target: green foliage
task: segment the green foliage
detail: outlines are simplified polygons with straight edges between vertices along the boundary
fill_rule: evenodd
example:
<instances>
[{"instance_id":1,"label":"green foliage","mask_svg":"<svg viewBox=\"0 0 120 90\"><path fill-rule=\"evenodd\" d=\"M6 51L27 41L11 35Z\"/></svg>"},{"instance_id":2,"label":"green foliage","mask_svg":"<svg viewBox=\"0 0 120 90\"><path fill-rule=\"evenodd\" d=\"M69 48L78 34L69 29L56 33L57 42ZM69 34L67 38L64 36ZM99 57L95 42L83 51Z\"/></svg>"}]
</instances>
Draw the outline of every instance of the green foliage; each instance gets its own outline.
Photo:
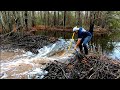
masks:
<instances>
[{"instance_id":1,"label":"green foliage","mask_svg":"<svg viewBox=\"0 0 120 90\"><path fill-rule=\"evenodd\" d=\"M106 20L107 26L108 24L109 29L116 29L114 30L119 29L120 29L120 11L109 11L107 14Z\"/></svg>"},{"instance_id":2,"label":"green foliage","mask_svg":"<svg viewBox=\"0 0 120 90\"><path fill-rule=\"evenodd\" d=\"M36 18L36 23L37 25L41 25L42 23L42 21L40 17L41 16L37 17Z\"/></svg>"},{"instance_id":3,"label":"green foliage","mask_svg":"<svg viewBox=\"0 0 120 90\"><path fill-rule=\"evenodd\" d=\"M76 22L74 14L73 16L73 11L68 11L70 12L67 12L66 22L66 26L73 27L75 26L75 22Z\"/></svg>"}]
</instances>

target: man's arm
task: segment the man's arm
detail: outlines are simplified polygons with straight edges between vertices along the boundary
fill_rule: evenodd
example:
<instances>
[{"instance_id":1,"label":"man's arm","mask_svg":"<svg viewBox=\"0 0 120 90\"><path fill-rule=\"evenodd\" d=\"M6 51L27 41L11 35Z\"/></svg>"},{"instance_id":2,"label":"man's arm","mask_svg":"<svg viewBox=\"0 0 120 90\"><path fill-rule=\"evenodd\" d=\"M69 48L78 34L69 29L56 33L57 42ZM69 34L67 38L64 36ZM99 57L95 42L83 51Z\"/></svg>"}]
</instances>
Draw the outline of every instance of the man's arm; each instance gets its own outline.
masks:
<instances>
[{"instance_id":1,"label":"man's arm","mask_svg":"<svg viewBox=\"0 0 120 90\"><path fill-rule=\"evenodd\" d=\"M76 49L79 45L81 40L81 38L78 38L78 40L74 48L76 51Z\"/></svg>"}]
</instances>

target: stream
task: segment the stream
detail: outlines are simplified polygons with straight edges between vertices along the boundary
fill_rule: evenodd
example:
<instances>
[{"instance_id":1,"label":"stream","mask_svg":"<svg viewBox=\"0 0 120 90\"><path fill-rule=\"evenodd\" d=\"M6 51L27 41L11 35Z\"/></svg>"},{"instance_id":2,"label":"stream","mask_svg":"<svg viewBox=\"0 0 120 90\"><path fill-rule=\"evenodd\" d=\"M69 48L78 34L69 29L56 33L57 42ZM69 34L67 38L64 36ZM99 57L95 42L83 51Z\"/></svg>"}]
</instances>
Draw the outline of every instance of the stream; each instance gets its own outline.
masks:
<instances>
[{"instance_id":1,"label":"stream","mask_svg":"<svg viewBox=\"0 0 120 90\"><path fill-rule=\"evenodd\" d=\"M24 50L17 49L13 51L14 50L5 51L1 51L1 55L0 66L1 67L0 72L0 78L3 79L26 79L30 78L29 75L31 75L31 71L33 74L34 69L35 71L35 73L34 74L41 71L42 74L42 69L39 68L44 68L47 63L51 61L57 60L64 63L67 63L67 60L71 57L72 57L73 54L72 53L74 52L73 48L75 44L73 40L69 40L59 39L60 40L56 42L56 43L45 46L43 48L39 49L38 50L39 53L37 54L33 54L33 53L29 51L25 52ZM71 41L72 41L72 46L70 50L68 52L68 47Z\"/></svg>"},{"instance_id":2,"label":"stream","mask_svg":"<svg viewBox=\"0 0 120 90\"><path fill-rule=\"evenodd\" d=\"M46 72L43 73L42 68L44 68L48 62L52 61L57 60L64 63L70 62L67 60L73 56L74 48L73 50L76 40L76 38L74 42L71 38L70 40L72 34L69 33L69 34L66 39L62 39L62 36L56 43L45 46L43 48L39 49L38 50L39 53L37 54L33 54L33 53L29 51L25 52L25 51L20 49L12 50L4 50L0 52L1 56L0 54L0 78L3 79L29 79L39 72L40 72L41 76L42 74L41 78L44 77L44 76ZM91 53L95 53L104 54L113 59L120 60L120 40L118 36L120 35L120 34L116 34L118 35L108 36L99 36L92 38L91 42L89 44L89 52ZM68 52L68 47L70 44L70 42L72 42L72 46L70 50ZM59 35L58 35L54 33L57 36L61 36ZM32 76L30 76L31 74Z\"/></svg>"}]
</instances>

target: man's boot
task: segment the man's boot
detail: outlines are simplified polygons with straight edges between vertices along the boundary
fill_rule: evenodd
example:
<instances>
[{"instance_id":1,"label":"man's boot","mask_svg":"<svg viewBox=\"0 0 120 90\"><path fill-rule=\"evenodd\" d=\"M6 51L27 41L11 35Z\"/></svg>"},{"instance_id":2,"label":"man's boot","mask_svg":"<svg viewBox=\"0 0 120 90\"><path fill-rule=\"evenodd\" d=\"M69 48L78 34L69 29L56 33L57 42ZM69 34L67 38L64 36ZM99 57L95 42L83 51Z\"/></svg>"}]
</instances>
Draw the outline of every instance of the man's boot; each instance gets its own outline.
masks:
<instances>
[{"instance_id":1,"label":"man's boot","mask_svg":"<svg viewBox=\"0 0 120 90\"><path fill-rule=\"evenodd\" d=\"M85 53L85 55L88 55L88 50L87 45L83 45Z\"/></svg>"}]
</instances>

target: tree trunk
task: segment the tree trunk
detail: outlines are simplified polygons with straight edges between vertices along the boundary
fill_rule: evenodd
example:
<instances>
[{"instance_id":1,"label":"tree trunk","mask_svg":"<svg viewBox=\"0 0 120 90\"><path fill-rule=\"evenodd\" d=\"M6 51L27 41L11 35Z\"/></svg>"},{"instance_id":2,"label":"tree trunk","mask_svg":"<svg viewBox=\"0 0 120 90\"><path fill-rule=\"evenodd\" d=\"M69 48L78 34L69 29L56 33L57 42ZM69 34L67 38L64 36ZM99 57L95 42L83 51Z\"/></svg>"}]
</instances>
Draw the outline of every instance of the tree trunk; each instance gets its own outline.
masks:
<instances>
[{"instance_id":1,"label":"tree trunk","mask_svg":"<svg viewBox=\"0 0 120 90\"><path fill-rule=\"evenodd\" d=\"M48 13L48 27L49 25L49 11L47 11Z\"/></svg>"},{"instance_id":2,"label":"tree trunk","mask_svg":"<svg viewBox=\"0 0 120 90\"><path fill-rule=\"evenodd\" d=\"M63 22L63 29L65 29L66 21L66 11L64 11Z\"/></svg>"},{"instance_id":3,"label":"tree trunk","mask_svg":"<svg viewBox=\"0 0 120 90\"><path fill-rule=\"evenodd\" d=\"M80 11L77 11L77 17L78 15L77 20L77 26L81 25L80 24Z\"/></svg>"},{"instance_id":4,"label":"tree trunk","mask_svg":"<svg viewBox=\"0 0 120 90\"><path fill-rule=\"evenodd\" d=\"M41 25L43 25L43 20L42 11L40 11L40 15Z\"/></svg>"},{"instance_id":5,"label":"tree trunk","mask_svg":"<svg viewBox=\"0 0 120 90\"><path fill-rule=\"evenodd\" d=\"M103 29L105 26L105 16L104 12L100 13L102 14L101 17L102 15L101 20L101 25Z\"/></svg>"},{"instance_id":6,"label":"tree trunk","mask_svg":"<svg viewBox=\"0 0 120 90\"><path fill-rule=\"evenodd\" d=\"M96 11L96 20L97 18L96 22L97 26L100 26L100 22L99 24L100 20L99 15L100 11Z\"/></svg>"},{"instance_id":7,"label":"tree trunk","mask_svg":"<svg viewBox=\"0 0 120 90\"><path fill-rule=\"evenodd\" d=\"M64 31L66 24L66 11L64 11L63 21L63 25L64 35L64 40L65 38L65 29Z\"/></svg>"},{"instance_id":8,"label":"tree trunk","mask_svg":"<svg viewBox=\"0 0 120 90\"><path fill-rule=\"evenodd\" d=\"M23 28L24 26L24 11L22 11L21 14L21 24Z\"/></svg>"},{"instance_id":9,"label":"tree trunk","mask_svg":"<svg viewBox=\"0 0 120 90\"><path fill-rule=\"evenodd\" d=\"M99 10L98 17L98 26L102 25L101 24L101 12Z\"/></svg>"},{"instance_id":10,"label":"tree trunk","mask_svg":"<svg viewBox=\"0 0 120 90\"><path fill-rule=\"evenodd\" d=\"M59 10L58 12L58 19L57 23L58 21L57 26L59 26Z\"/></svg>"},{"instance_id":11,"label":"tree trunk","mask_svg":"<svg viewBox=\"0 0 120 90\"><path fill-rule=\"evenodd\" d=\"M16 14L17 19L16 23L17 27L17 31L20 31L21 27L20 16L20 11L18 11L16 12L17 16Z\"/></svg>"},{"instance_id":12,"label":"tree trunk","mask_svg":"<svg viewBox=\"0 0 120 90\"><path fill-rule=\"evenodd\" d=\"M11 17L10 18L11 14L10 16L10 11L8 11L8 21L9 31L11 32L13 28L12 29Z\"/></svg>"},{"instance_id":13,"label":"tree trunk","mask_svg":"<svg viewBox=\"0 0 120 90\"><path fill-rule=\"evenodd\" d=\"M56 26L56 11L54 11L54 26Z\"/></svg>"},{"instance_id":14,"label":"tree trunk","mask_svg":"<svg viewBox=\"0 0 120 90\"><path fill-rule=\"evenodd\" d=\"M75 11L75 25L77 25L77 11Z\"/></svg>"},{"instance_id":15,"label":"tree trunk","mask_svg":"<svg viewBox=\"0 0 120 90\"><path fill-rule=\"evenodd\" d=\"M25 11L25 15L24 13L25 19L25 27L28 32L28 11Z\"/></svg>"},{"instance_id":16,"label":"tree trunk","mask_svg":"<svg viewBox=\"0 0 120 90\"><path fill-rule=\"evenodd\" d=\"M17 28L17 22L16 11L13 11L13 15L14 21L15 22L14 25L14 30L16 33L17 29L16 26Z\"/></svg>"},{"instance_id":17,"label":"tree trunk","mask_svg":"<svg viewBox=\"0 0 120 90\"><path fill-rule=\"evenodd\" d=\"M90 31L92 35L93 33L94 26L95 18L95 13L92 11L90 11L90 24L89 33Z\"/></svg>"},{"instance_id":18,"label":"tree trunk","mask_svg":"<svg viewBox=\"0 0 120 90\"><path fill-rule=\"evenodd\" d=\"M7 18L6 11L4 11L4 19L5 25L5 29L4 33L7 33L8 27L7 26L9 25L6 25L7 21Z\"/></svg>"},{"instance_id":19,"label":"tree trunk","mask_svg":"<svg viewBox=\"0 0 120 90\"><path fill-rule=\"evenodd\" d=\"M1 15L0 13L1 17L1 21L2 31L3 35L5 30L6 32L5 24L3 18L3 13L4 12L0 11Z\"/></svg>"},{"instance_id":20,"label":"tree trunk","mask_svg":"<svg viewBox=\"0 0 120 90\"><path fill-rule=\"evenodd\" d=\"M44 20L45 30L46 28L46 11L44 11Z\"/></svg>"},{"instance_id":21,"label":"tree trunk","mask_svg":"<svg viewBox=\"0 0 120 90\"><path fill-rule=\"evenodd\" d=\"M76 12L78 13L78 20L76 21L78 21L77 25L81 27L82 26L82 22L81 11Z\"/></svg>"},{"instance_id":22,"label":"tree trunk","mask_svg":"<svg viewBox=\"0 0 120 90\"><path fill-rule=\"evenodd\" d=\"M35 11L32 11L32 27L36 26L35 25Z\"/></svg>"}]
</instances>

